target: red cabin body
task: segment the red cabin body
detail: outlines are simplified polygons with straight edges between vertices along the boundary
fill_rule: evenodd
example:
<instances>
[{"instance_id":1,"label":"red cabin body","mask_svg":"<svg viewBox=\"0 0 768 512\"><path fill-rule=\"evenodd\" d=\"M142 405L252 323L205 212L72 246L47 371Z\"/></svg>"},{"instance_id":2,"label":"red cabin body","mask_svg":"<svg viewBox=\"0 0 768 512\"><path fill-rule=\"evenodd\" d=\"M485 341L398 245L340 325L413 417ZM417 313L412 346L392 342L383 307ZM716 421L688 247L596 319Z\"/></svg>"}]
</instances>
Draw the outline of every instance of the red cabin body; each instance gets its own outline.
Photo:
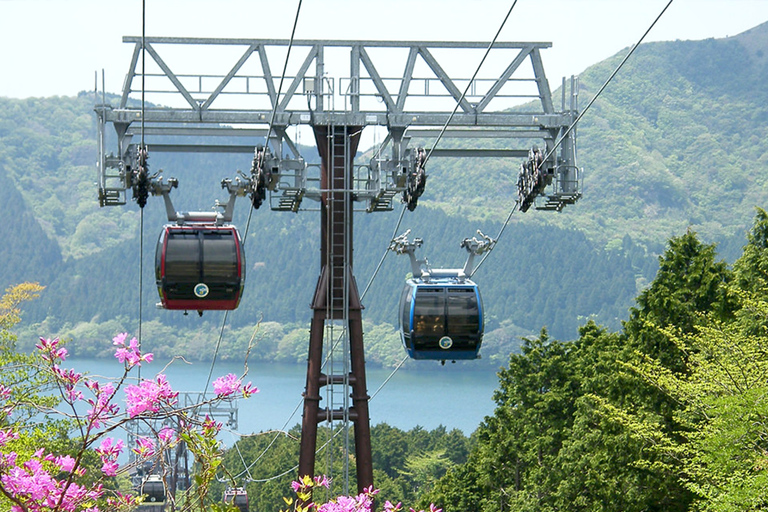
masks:
<instances>
[{"instance_id":1,"label":"red cabin body","mask_svg":"<svg viewBox=\"0 0 768 512\"><path fill-rule=\"evenodd\" d=\"M171 310L235 310L240 302L245 279L245 259L241 240L237 230L233 225L192 224L190 225L165 225L159 238L156 251L155 271L158 290L163 308Z\"/></svg>"}]
</instances>

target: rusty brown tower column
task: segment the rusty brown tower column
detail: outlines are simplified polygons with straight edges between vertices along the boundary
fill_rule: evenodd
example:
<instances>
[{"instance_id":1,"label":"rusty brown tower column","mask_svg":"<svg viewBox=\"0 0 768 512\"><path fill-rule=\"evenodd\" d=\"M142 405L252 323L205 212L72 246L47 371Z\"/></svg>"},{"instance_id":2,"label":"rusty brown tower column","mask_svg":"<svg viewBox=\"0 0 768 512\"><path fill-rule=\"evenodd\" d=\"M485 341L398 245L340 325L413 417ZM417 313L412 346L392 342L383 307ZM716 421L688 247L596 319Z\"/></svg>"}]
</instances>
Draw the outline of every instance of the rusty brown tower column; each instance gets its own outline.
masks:
<instances>
[{"instance_id":1,"label":"rusty brown tower column","mask_svg":"<svg viewBox=\"0 0 768 512\"><path fill-rule=\"evenodd\" d=\"M342 420L346 415L354 424L355 455L358 492L373 484L370 427L363 341L361 303L353 272L352 258L353 250L353 200L351 189L353 174L353 158L356 153L362 126L314 126L314 132L321 159L321 269L312 304L313 316L311 323L308 356L307 379L305 388L299 466L299 477L315 475L315 458L318 422L329 420ZM348 376L351 392L352 404L348 411L320 408L320 390L323 386L344 381L345 375L327 375L322 373L324 328L326 320L342 320L347 318L350 356L350 371Z\"/></svg>"}]
</instances>

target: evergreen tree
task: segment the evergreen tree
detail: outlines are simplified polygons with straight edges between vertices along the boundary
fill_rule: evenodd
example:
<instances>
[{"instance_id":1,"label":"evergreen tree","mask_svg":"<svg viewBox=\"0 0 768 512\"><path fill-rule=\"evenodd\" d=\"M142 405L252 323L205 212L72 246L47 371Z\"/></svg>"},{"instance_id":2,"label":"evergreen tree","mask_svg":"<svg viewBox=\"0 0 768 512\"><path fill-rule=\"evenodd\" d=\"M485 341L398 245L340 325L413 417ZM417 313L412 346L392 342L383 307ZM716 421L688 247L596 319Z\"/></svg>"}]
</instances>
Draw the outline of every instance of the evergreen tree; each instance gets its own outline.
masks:
<instances>
[{"instance_id":1,"label":"evergreen tree","mask_svg":"<svg viewBox=\"0 0 768 512\"><path fill-rule=\"evenodd\" d=\"M724 261L716 262L715 246L702 244L695 233L689 230L686 234L670 239L668 249L659 259L659 270L652 284L636 298L637 306L630 309L630 319L624 323L624 331L630 343L641 353L660 360L664 366L674 371L685 371L685 356L663 336L659 335L657 327L674 326L683 332L692 332L702 312L714 312L721 316L729 314L733 309L726 300L723 285L731 281L731 274Z\"/></svg>"}]
</instances>

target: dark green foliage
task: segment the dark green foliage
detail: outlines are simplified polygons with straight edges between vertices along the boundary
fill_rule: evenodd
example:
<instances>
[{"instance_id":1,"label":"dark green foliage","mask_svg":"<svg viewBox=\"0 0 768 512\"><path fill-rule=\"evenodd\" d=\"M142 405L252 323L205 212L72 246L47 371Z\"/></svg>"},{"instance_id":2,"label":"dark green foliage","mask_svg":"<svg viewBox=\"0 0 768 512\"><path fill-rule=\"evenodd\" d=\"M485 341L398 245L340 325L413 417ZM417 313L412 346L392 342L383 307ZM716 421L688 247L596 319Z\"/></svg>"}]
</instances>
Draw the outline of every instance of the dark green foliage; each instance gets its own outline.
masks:
<instances>
[{"instance_id":1,"label":"dark green foliage","mask_svg":"<svg viewBox=\"0 0 768 512\"><path fill-rule=\"evenodd\" d=\"M624 324L624 331L640 352L655 358L660 358L665 367L678 371L684 370L686 364L681 355L658 331L658 327L674 326L683 332L692 332L702 312L715 312L724 317L731 313L723 286L730 281L730 273L724 261L716 262L715 246L701 244L695 233L689 231L683 236L671 239L667 251L659 259L659 271L651 286L637 297L637 307L631 308L629 320Z\"/></svg>"},{"instance_id":2,"label":"dark green foliage","mask_svg":"<svg viewBox=\"0 0 768 512\"><path fill-rule=\"evenodd\" d=\"M0 259L3 263L0 267L0 282L5 286L26 281L37 281L47 285L54 280L61 268L62 258L58 245L47 236L12 181L5 172L5 168L0 160L0 202L9 214L8 221L0 224L0 239L4 241L0 246Z\"/></svg>"},{"instance_id":3,"label":"dark green foliage","mask_svg":"<svg viewBox=\"0 0 768 512\"><path fill-rule=\"evenodd\" d=\"M742 256L734 265L737 284L740 289L756 292L765 292L768 288L768 214L764 209L757 207L755 221L751 230L748 235L748 244L744 246Z\"/></svg>"},{"instance_id":4,"label":"dark green foliage","mask_svg":"<svg viewBox=\"0 0 768 512\"><path fill-rule=\"evenodd\" d=\"M716 262L714 246L702 244L692 231L670 241L668 249L660 259L660 269L654 281L640 295L622 334L612 333L590 321L582 327L578 339L569 343L550 339L545 329L538 338L526 340L521 354L511 354L508 366L499 371L499 388L494 395L497 407L493 416L486 419L476 433L477 443L469 458L470 468L454 469L422 499L436 502L452 512L470 504L483 512L497 511L500 503L516 511L568 510L687 511L694 497L681 478L684 462L655 446L657 437L680 443L685 430L676 415L680 404L628 368L650 358L672 375L686 375L686 354L658 328L666 327L692 333L705 314L722 319L733 318L733 302L726 300L724 288L730 281L730 272L724 262ZM460 495L451 486L462 484L454 479L459 474L467 479L470 490Z\"/></svg>"},{"instance_id":5,"label":"dark green foliage","mask_svg":"<svg viewBox=\"0 0 768 512\"><path fill-rule=\"evenodd\" d=\"M372 452L375 484L381 491L376 500L382 505L387 499L393 502L414 503L418 494L431 487L438 478L445 475L445 468L463 464L469 452L470 440L458 430L447 431L443 426L428 432L419 426L405 432L383 423L371 427ZM290 469L298 459L300 430L298 426L286 433L268 432L241 438L236 447L226 451L223 466L227 474L211 492L216 496L222 496L226 485L246 486L249 496L251 510L274 512L285 508L282 498L292 496L290 482L296 479L296 473ZM315 463L316 473L335 476L332 488L333 497L343 493L343 472L340 436L333 445L333 455L330 459L326 450L319 451ZM323 446L331 433L326 426L318 428L318 447ZM356 484L354 480L354 459L350 463L351 469L350 494L356 494ZM429 466L424 462L437 460L436 473L422 470ZM315 500L325 498L326 491L318 491ZM332 460L332 471L327 465ZM354 436L350 441L354 447Z\"/></svg>"}]
</instances>

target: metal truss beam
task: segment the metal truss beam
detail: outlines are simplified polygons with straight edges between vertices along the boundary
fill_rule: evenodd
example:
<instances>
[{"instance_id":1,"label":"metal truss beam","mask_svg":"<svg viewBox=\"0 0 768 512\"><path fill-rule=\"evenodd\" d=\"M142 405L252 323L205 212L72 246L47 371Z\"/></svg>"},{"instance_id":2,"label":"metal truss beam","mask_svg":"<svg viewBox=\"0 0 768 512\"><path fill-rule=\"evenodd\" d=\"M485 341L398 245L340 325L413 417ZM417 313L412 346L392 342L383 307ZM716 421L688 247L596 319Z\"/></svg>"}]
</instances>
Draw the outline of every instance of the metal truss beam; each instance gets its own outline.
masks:
<instances>
[{"instance_id":1,"label":"metal truss beam","mask_svg":"<svg viewBox=\"0 0 768 512\"><path fill-rule=\"evenodd\" d=\"M471 80L471 64L457 72L456 62L478 62L488 48L485 42L294 40L286 77L275 76L272 70L283 68L289 41L274 39L222 39L154 37L145 38L144 95L149 103L140 109L142 38L126 36L123 41L134 46L119 105L100 104L94 107L100 122L99 197L103 205L125 204L125 191L128 187L127 171L131 166L131 140L144 126L144 138L152 152L250 153L250 145L235 142L238 137L264 138L271 127L269 144L281 160L277 190L269 190L272 209L299 210L302 198L317 200L320 192L306 186L303 158L285 130L292 126L378 126L388 129L387 146L392 155L371 163L368 181L354 194L360 201L368 201L367 211L391 209L392 198L402 191L402 171L410 160L409 140L437 135L437 128L449 125L444 137L463 139L460 149L437 149L431 156L524 158L531 144L526 139L541 139L545 148L552 148L576 117L574 85L571 81L571 100L567 106L565 92L560 110L555 108L540 53L552 44L543 42L496 42L481 73ZM567 169L575 167L574 143L565 140L567 149L549 161L548 168ZM108 124L113 125L118 137L118 154L107 154L104 133ZM195 73L182 72L181 55L196 63ZM222 57L204 59L195 54L202 49ZM283 146L289 150L294 160L286 161ZM280 80L286 85L278 96ZM210 140L221 135L223 143Z\"/></svg>"}]
</instances>

